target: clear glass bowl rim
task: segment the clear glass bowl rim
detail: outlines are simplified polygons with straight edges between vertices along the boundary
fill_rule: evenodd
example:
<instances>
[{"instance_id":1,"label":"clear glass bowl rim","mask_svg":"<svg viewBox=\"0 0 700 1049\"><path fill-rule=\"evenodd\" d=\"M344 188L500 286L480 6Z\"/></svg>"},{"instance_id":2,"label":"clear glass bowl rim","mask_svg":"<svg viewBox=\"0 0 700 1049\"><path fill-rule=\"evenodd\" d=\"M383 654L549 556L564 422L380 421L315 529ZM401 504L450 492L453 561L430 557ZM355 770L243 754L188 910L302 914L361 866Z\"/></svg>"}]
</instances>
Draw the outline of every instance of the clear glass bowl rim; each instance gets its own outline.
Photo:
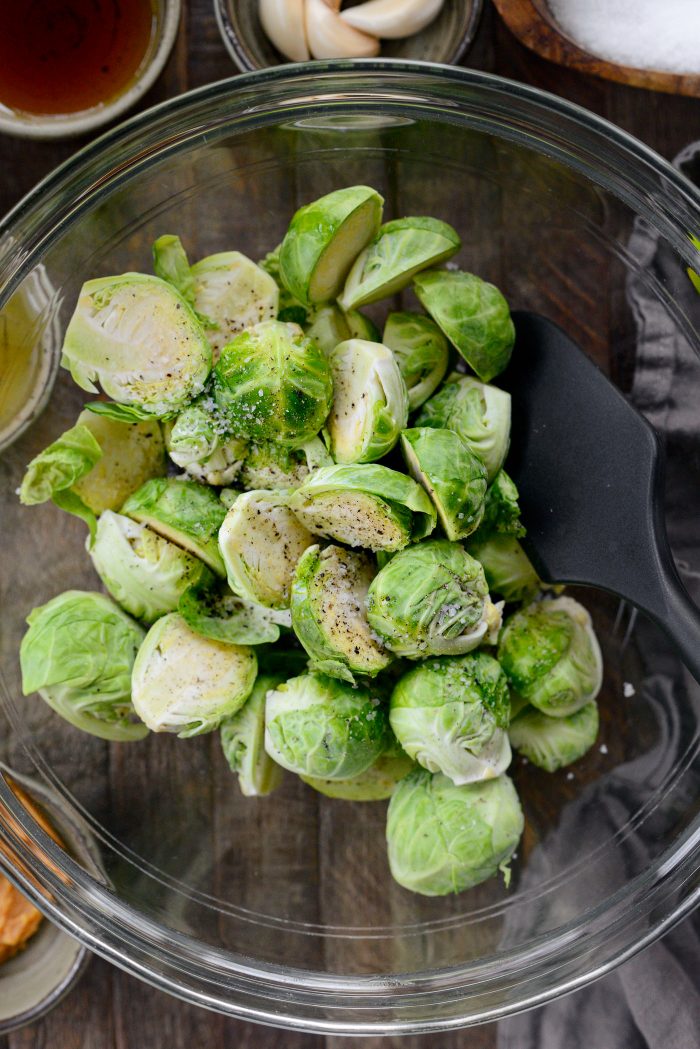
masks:
<instances>
[{"instance_id":1,"label":"clear glass bowl rim","mask_svg":"<svg viewBox=\"0 0 700 1049\"><path fill-rule=\"evenodd\" d=\"M181 998L242 1018L282 1027L334 1035L411 1034L466 1026L532 1007L596 979L650 943L688 913L700 899L700 818L643 874L587 914L583 920L523 952L462 967L386 976L333 975L262 963L208 946L159 925L114 897L52 842L29 816L0 777L0 806L10 812L26 838L0 820L0 837L26 870L10 867L8 873L49 917L98 953L150 983ZM44 254L109 186L197 140L238 128L248 129L329 109L408 113L473 126L554 157L609 191L650 222L684 261L700 270L700 256L687 235L700 229L700 192L659 155L604 119L546 92L488 74L427 63L380 60L339 61L277 67L232 78L182 95L136 116L94 141L44 179L0 223L0 308ZM37 770L69 800L46 766ZM9 867L0 850L0 866Z\"/></svg>"}]
</instances>

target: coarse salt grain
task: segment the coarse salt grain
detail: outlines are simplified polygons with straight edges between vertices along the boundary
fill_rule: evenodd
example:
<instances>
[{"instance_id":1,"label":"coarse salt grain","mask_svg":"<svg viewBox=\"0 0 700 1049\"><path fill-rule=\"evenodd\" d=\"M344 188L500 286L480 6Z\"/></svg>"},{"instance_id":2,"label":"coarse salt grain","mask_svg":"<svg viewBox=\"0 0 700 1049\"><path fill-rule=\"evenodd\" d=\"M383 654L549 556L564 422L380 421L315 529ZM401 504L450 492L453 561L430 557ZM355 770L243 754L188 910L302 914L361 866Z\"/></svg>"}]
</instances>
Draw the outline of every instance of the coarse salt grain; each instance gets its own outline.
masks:
<instances>
[{"instance_id":1,"label":"coarse salt grain","mask_svg":"<svg viewBox=\"0 0 700 1049\"><path fill-rule=\"evenodd\" d=\"M623 682L623 694L625 698L630 698L635 695L635 689L632 683L628 682Z\"/></svg>"},{"instance_id":2,"label":"coarse salt grain","mask_svg":"<svg viewBox=\"0 0 700 1049\"><path fill-rule=\"evenodd\" d=\"M700 3L696 0L549 0L549 7L560 28L584 49L608 61L633 67L675 73L700 73Z\"/></svg>"},{"instance_id":3,"label":"coarse salt grain","mask_svg":"<svg viewBox=\"0 0 700 1049\"><path fill-rule=\"evenodd\" d=\"M608 755L608 749L607 745L603 744L602 744L599 749L600 753L604 755Z\"/></svg>"}]
</instances>

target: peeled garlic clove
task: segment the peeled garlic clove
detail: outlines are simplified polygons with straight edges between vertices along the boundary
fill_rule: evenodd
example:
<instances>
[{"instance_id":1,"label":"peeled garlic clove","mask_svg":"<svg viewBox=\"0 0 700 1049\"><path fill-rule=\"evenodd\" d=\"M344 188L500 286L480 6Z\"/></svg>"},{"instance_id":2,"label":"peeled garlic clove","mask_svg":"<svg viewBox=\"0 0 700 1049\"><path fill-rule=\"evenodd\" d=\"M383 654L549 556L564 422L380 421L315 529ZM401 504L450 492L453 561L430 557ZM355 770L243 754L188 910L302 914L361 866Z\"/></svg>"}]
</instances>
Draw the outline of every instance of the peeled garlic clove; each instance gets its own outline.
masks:
<instances>
[{"instance_id":1,"label":"peeled garlic clove","mask_svg":"<svg viewBox=\"0 0 700 1049\"><path fill-rule=\"evenodd\" d=\"M315 59L324 59L348 57L371 57L379 54L379 43L376 38L359 31L346 23L339 14L332 10L324 0L305 0L306 34L309 50Z\"/></svg>"},{"instance_id":2,"label":"peeled garlic clove","mask_svg":"<svg viewBox=\"0 0 700 1049\"><path fill-rule=\"evenodd\" d=\"M275 48L283 55L293 61L306 61L310 58L304 26L304 0L259 0L259 17L265 33Z\"/></svg>"},{"instance_id":3,"label":"peeled garlic clove","mask_svg":"<svg viewBox=\"0 0 700 1049\"><path fill-rule=\"evenodd\" d=\"M417 33L434 20L442 8L444 0L366 0L368 1L342 11L341 17L348 25L381 38L390 39L402 38Z\"/></svg>"}]
</instances>

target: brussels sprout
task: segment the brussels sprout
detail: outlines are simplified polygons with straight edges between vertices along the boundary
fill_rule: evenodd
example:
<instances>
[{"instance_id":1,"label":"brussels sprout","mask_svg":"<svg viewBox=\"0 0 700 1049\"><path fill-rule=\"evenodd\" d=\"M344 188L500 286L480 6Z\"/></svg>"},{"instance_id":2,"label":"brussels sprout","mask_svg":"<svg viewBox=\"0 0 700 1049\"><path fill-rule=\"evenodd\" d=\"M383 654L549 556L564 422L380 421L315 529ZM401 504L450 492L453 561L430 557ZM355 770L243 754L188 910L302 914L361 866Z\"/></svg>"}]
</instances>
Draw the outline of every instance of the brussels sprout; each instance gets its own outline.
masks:
<instances>
[{"instance_id":1,"label":"brussels sprout","mask_svg":"<svg viewBox=\"0 0 700 1049\"><path fill-rule=\"evenodd\" d=\"M550 773L567 766L581 758L594 744L598 735L599 721L598 709L595 702L589 702L574 713L564 717L551 717L531 707L527 708L512 721L509 731L512 746L532 763Z\"/></svg>"},{"instance_id":2,"label":"brussels sprout","mask_svg":"<svg viewBox=\"0 0 700 1049\"><path fill-rule=\"evenodd\" d=\"M297 563L291 590L291 612L293 629L312 660L314 670L353 682L355 673L374 676L386 667L393 658L372 634L367 619L365 604L368 589L376 569L368 555L330 545L322 550L317 544L308 548Z\"/></svg>"},{"instance_id":3,"label":"brussels sprout","mask_svg":"<svg viewBox=\"0 0 700 1049\"><path fill-rule=\"evenodd\" d=\"M185 405L200 393L211 368L211 350L201 326L189 305L172 286L158 278L136 273L127 273L120 276L94 279L83 285L76 308L66 332L61 361L81 388L93 393L97 392L96 381L112 400L128 405L136 404L154 416L164 415Z\"/></svg>"},{"instance_id":4,"label":"brussels sprout","mask_svg":"<svg viewBox=\"0 0 700 1049\"><path fill-rule=\"evenodd\" d=\"M220 733L223 753L233 773L237 773L240 791L245 796L267 796L281 784L283 770L270 757L264 749L266 694L284 681L284 677L277 675L259 675L250 695L238 712L221 723Z\"/></svg>"},{"instance_id":5,"label":"brussels sprout","mask_svg":"<svg viewBox=\"0 0 700 1049\"><path fill-rule=\"evenodd\" d=\"M350 309L369 304L390 296L408 286L415 274L429 266L433 266L450 258L460 249L461 241L455 230L445 222L430 217L406 217L383 224L372 241L356 259L349 273L339 302L343 308Z\"/></svg>"},{"instance_id":6,"label":"brussels sprout","mask_svg":"<svg viewBox=\"0 0 700 1049\"><path fill-rule=\"evenodd\" d=\"M433 320L420 314L405 312L396 312L388 314L381 342L392 350L407 386L410 411L414 411L432 395L445 376L449 361L449 349L447 340Z\"/></svg>"},{"instance_id":7,"label":"brussels sprout","mask_svg":"<svg viewBox=\"0 0 700 1049\"><path fill-rule=\"evenodd\" d=\"M265 490L284 491L296 489L309 475L312 471L322 466L332 465L332 460L320 438L316 437L308 441L299 449L290 449L285 446L271 442L255 444L250 447L241 472L240 480L244 488L250 490Z\"/></svg>"},{"instance_id":8,"label":"brussels sprout","mask_svg":"<svg viewBox=\"0 0 700 1049\"><path fill-rule=\"evenodd\" d=\"M401 437L402 451L410 473L425 488L436 508L438 519L448 539L454 541L468 537L477 528L482 519L487 486L485 465L458 434L451 430L424 427L405 430Z\"/></svg>"},{"instance_id":9,"label":"brussels sprout","mask_svg":"<svg viewBox=\"0 0 700 1049\"><path fill-rule=\"evenodd\" d=\"M202 561L178 546L128 517L107 510L101 515L97 527L94 543L88 548L94 567L108 591L121 607L138 619L151 623L160 616L176 609L181 596L188 588L209 574Z\"/></svg>"},{"instance_id":10,"label":"brussels sprout","mask_svg":"<svg viewBox=\"0 0 700 1049\"><path fill-rule=\"evenodd\" d=\"M596 698L602 683L602 657L588 611L571 597L559 597L532 604L511 616L504 626L499 643L498 656L513 690L546 715L565 718Z\"/></svg>"},{"instance_id":11,"label":"brussels sprout","mask_svg":"<svg viewBox=\"0 0 700 1049\"><path fill-rule=\"evenodd\" d=\"M509 362L515 339L515 331L507 301L495 286L470 273L445 270L429 270L414 277L413 286L419 301L479 378L485 383L502 372Z\"/></svg>"},{"instance_id":12,"label":"brussels sprout","mask_svg":"<svg viewBox=\"0 0 700 1049\"><path fill-rule=\"evenodd\" d=\"M331 406L332 390L331 374L325 357L316 343L306 337L298 325L269 320L240 333L223 350L214 372L215 378L214 392L217 403L234 435L257 441L274 440L297 448L316 435L325 421Z\"/></svg>"},{"instance_id":13,"label":"brussels sprout","mask_svg":"<svg viewBox=\"0 0 700 1049\"><path fill-rule=\"evenodd\" d=\"M467 543L468 553L482 564L490 592L500 595L507 601L520 601L532 599L542 587L541 581L520 543L514 536L505 534L495 534L482 540L478 534Z\"/></svg>"},{"instance_id":14,"label":"brussels sprout","mask_svg":"<svg viewBox=\"0 0 700 1049\"><path fill-rule=\"evenodd\" d=\"M217 728L223 719L235 713L243 704L252 690L257 671L255 651L251 647L218 643L191 630L181 615L171 613L157 620L148 632L135 660L132 677L132 698L135 711L152 731L176 733L182 739L212 731Z\"/></svg>"},{"instance_id":15,"label":"brussels sprout","mask_svg":"<svg viewBox=\"0 0 700 1049\"><path fill-rule=\"evenodd\" d=\"M436 514L428 496L417 483L403 474L378 464L342 465L323 467L311 474L290 498L289 505L302 523L316 535L337 540L353 547L359 546L373 550L400 550L411 542L430 534L435 527Z\"/></svg>"},{"instance_id":16,"label":"brussels sprout","mask_svg":"<svg viewBox=\"0 0 700 1049\"><path fill-rule=\"evenodd\" d=\"M228 434L225 421L217 410L213 400L205 398L189 406L177 416L174 422L165 424L166 447L171 458L176 465L184 469L189 475L210 485L227 485L232 483L240 472L247 450L245 442Z\"/></svg>"},{"instance_id":17,"label":"brussels sprout","mask_svg":"<svg viewBox=\"0 0 700 1049\"><path fill-rule=\"evenodd\" d=\"M153 246L156 275L175 286L206 324L206 334L215 356L236 334L253 325L277 317L279 303L279 293L274 278L244 255L236 251L219 253L205 257L190 268L187 256L178 237L166 235L158 239Z\"/></svg>"},{"instance_id":18,"label":"brussels sprout","mask_svg":"<svg viewBox=\"0 0 700 1049\"><path fill-rule=\"evenodd\" d=\"M394 792L389 805L387 823L388 857L392 876L403 888L428 896L439 896L468 889L503 871L507 885L509 877L507 865L517 846L524 828L524 819L516 789L506 774L485 782L456 785L447 777L418 770L401 781Z\"/></svg>"},{"instance_id":19,"label":"brussels sprout","mask_svg":"<svg viewBox=\"0 0 700 1049\"><path fill-rule=\"evenodd\" d=\"M444 387L424 404L416 420L415 426L424 427L445 428L457 432L486 465L488 480L492 481L501 468L509 447L511 418L511 395L496 387L484 384L473 378L455 372L448 379Z\"/></svg>"},{"instance_id":20,"label":"brussels sprout","mask_svg":"<svg viewBox=\"0 0 700 1049\"><path fill-rule=\"evenodd\" d=\"M28 695L36 691L53 710L76 728L107 740L126 741L141 739L148 733L147 727L136 720L131 698L131 675L135 657L145 631L103 594L71 590L57 596L44 605L34 609L27 618L29 629L23 637L20 649L23 694Z\"/></svg>"},{"instance_id":21,"label":"brussels sprout","mask_svg":"<svg viewBox=\"0 0 700 1049\"><path fill-rule=\"evenodd\" d=\"M397 441L408 420L408 399L405 385L397 364L390 350L381 344L358 339L351 339L337 345L328 358L333 378L333 403L327 422L331 453L336 462L346 464L375 461L388 453Z\"/></svg>"},{"instance_id":22,"label":"brussels sprout","mask_svg":"<svg viewBox=\"0 0 700 1049\"><path fill-rule=\"evenodd\" d=\"M217 574L223 577L226 571L218 546L218 533L226 514L226 509L213 491L195 482L171 478L156 478L147 482L129 497L121 508L121 512L134 520L147 525L155 532L197 556Z\"/></svg>"},{"instance_id":23,"label":"brussels sprout","mask_svg":"<svg viewBox=\"0 0 700 1049\"><path fill-rule=\"evenodd\" d=\"M369 624L387 647L398 655L415 659L433 655L456 655L468 652L484 642L491 642L500 625L500 611L489 599L487 585L481 565L458 544L443 540L429 540L397 553L379 572L370 585L367 602Z\"/></svg>"},{"instance_id":24,"label":"brussels sprout","mask_svg":"<svg viewBox=\"0 0 700 1049\"><path fill-rule=\"evenodd\" d=\"M378 231L382 215L383 199L374 189L364 186L353 186L332 192L299 209L293 217L280 249L279 262L282 281L291 294L303 304L326 303L337 297L350 268L357 256Z\"/></svg>"},{"instance_id":25,"label":"brussels sprout","mask_svg":"<svg viewBox=\"0 0 700 1049\"><path fill-rule=\"evenodd\" d=\"M353 310L345 312L337 304L327 304L313 309L309 315L305 334L317 342L327 356L340 343L352 338L363 339L379 343L379 331L371 320L358 311Z\"/></svg>"},{"instance_id":26,"label":"brussels sprout","mask_svg":"<svg viewBox=\"0 0 700 1049\"><path fill-rule=\"evenodd\" d=\"M304 305L289 292L282 281L280 270L279 259L281 244L259 261L258 266L271 276L277 286L279 297L277 319L284 322L292 322L303 326L307 323L309 311Z\"/></svg>"},{"instance_id":27,"label":"brussels sprout","mask_svg":"<svg viewBox=\"0 0 700 1049\"><path fill-rule=\"evenodd\" d=\"M314 542L313 537L287 506L285 497L272 491L253 491L240 495L226 515L219 532L219 544L231 589L241 597L270 608L280 609L289 608L291 583L296 563L306 548Z\"/></svg>"},{"instance_id":28,"label":"brussels sprout","mask_svg":"<svg viewBox=\"0 0 700 1049\"><path fill-rule=\"evenodd\" d=\"M517 487L505 470L501 468L495 476L486 493L483 518L479 530L479 539L492 535L508 535L518 538L526 535L526 530L521 521Z\"/></svg>"},{"instance_id":29,"label":"brussels sprout","mask_svg":"<svg viewBox=\"0 0 700 1049\"><path fill-rule=\"evenodd\" d=\"M387 748L366 771L349 779L337 780L300 776L306 784L327 797L360 802L385 800L391 796L399 782L416 768L416 764L409 758L396 741L392 740Z\"/></svg>"},{"instance_id":30,"label":"brussels sprout","mask_svg":"<svg viewBox=\"0 0 700 1049\"><path fill-rule=\"evenodd\" d=\"M379 699L368 688L352 686L339 680L315 673L307 673L290 680L267 693L265 720L265 749L278 764L297 774L322 779L347 779L358 775L370 767L386 747L388 735L386 712Z\"/></svg>"},{"instance_id":31,"label":"brussels sprout","mask_svg":"<svg viewBox=\"0 0 700 1049\"><path fill-rule=\"evenodd\" d=\"M178 603L177 610L190 628L196 633L222 643L242 645L256 645L273 643L279 639L281 625L291 627L291 618L289 612L277 612L243 600L233 593L220 581L212 582L211 574L207 573L200 582L193 585L183 593Z\"/></svg>"},{"instance_id":32,"label":"brussels sprout","mask_svg":"<svg viewBox=\"0 0 700 1049\"><path fill-rule=\"evenodd\" d=\"M507 678L497 661L482 651L459 657L431 659L415 667L399 680L391 695L390 722L393 731L406 753L431 772L441 772L458 785L496 777L506 770L512 760L507 730L510 718L510 704Z\"/></svg>"}]
</instances>

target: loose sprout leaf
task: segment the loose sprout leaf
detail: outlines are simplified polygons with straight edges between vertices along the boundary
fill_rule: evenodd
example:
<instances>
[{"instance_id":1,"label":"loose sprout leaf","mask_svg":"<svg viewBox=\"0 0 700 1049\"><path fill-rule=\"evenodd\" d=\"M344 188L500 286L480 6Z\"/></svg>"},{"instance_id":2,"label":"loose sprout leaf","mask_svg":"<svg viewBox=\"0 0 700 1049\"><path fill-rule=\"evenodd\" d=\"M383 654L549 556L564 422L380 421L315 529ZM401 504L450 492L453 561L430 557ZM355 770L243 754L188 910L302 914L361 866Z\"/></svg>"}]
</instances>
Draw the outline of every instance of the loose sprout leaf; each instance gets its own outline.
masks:
<instances>
[{"instance_id":1,"label":"loose sprout leaf","mask_svg":"<svg viewBox=\"0 0 700 1049\"><path fill-rule=\"evenodd\" d=\"M33 505L45 502L58 493L70 488L82 477L92 469L102 456L102 449L90 430L85 425L76 425L64 433L31 461L27 468L20 487L19 498L24 505Z\"/></svg>"},{"instance_id":2,"label":"loose sprout leaf","mask_svg":"<svg viewBox=\"0 0 700 1049\"><path fill-rule=\"evenodd\" d=\"M505 369L511 356L515 338L515 331L508 304L499 289L471 273L446 270L428 270L414 277L414 289L420 302L482 382L487 382Z\"/></svg>"},{"instance_id":3,"label":"loose sprout leaf","mask_svg":"<svg viewBox=\"0 0 700 1049\"><path fill-rule=\"evenodd\" d=\"M102 416L117 422L127 424L132 424L142 421L154 419L154 413L141 408L137 405L126 405L105 401L95 401L85 405L85 409L98 416ZM176 412L173 410L156 417L163 420L175 417Z\"/></svg>"},{"instance_id":4,"label":"loose sprout leaf","mask_svg":"<svg viewBox=\"0 0 700 1049\"><path fill-rule=\"evenodd\" d=\"M194 307L194 282L192 277L189 259L182 243L178 235L161 235L154 243L152 249L155 275L172 285L180 293L190 306Z\"/></svg>"},{"instance_id":5,"label":"loose sprout leaf","mask_svg":"<svg viewBox=\"0 0 700 1049\"><path fill-rule=\"evenodd\" d=\"M480 530L468 540L467 551L482 564L490 592L500 595L507 601L532 600L543 585L520 543L514 536L506 534L497 534L481 539Z\"/></svg>"},{"instance_id":6,"label":"loose sprout leaf","mask_svg":"<svg viewBox=\"0 0 700 1049\"><path fill-rule=\"evenodd\" d=\"M241 793L245 796L267 796L281 784L282 770L264 750L265 704L267 693L285 680L280 674L259 674L251 694L237 713L223 720L220 730L221 743L224 755L232 771L237 774Z\"/></svg>"},{"instance_id":7,"label":"loose sprout leaf","mask_svg":"<svg viewBox=\"0 0 700 1049\"><path fill-rule=\"evenodd\" d=\"M381 341L392 350L407 387L410 411L416 410L433 394L445 376L449 362L449 348L447 340L439 328L431 318L419 314L407 312L393 312L387 317Z\"/></svg>"},{"instance_id":8,"label":"loose sprout leaf","mask_svg":"<svg viewBox=\"0 0 700 1049\"><path fill-rule=\"evenodd\" d=\"M276 642L280 634L279 625L274 621L270 612L262 607L243 600L221 586L197 584L188 588L179 599L178 611L190 628L197 633L222 643L244 645L254 645Z\"/></svg>"},{"instance_id":9,"label":"loose sprout leaf","mask_svg":"<svg viewBox=\"0 0 700 1049\"><path fill-rule=\"evenodd\" d=\"M305 305L329 302L337 297L352 263L378 230L381 219L383 199L373 188L365 186L355 186L334 191L299 209L294 215L280 248L279 261L281 279L288 290L295 298Z\"/></svg>"},{"instance_id":10,"label":"loose sprout leaf","mask_svg":"<svg viewBox=\"0 0 700 1049\"><path fill-rule=\"evenodd\" d=\"M271 276L278 288L279 301L277 319L284 322L292 322L304 327L309 317L309 309L293 296L287 289L282 281L280 270L279 259L281 244L262 259L258 261L258 266Z\"/></svg>"},{"instance_id":11,"label":"loose sprout leaf","mask_svg":"<svg viewBox=\"0 0 700 1049\"><path fill-rule=\"evenodd\" d=\"M451 226L443 221L427 217L407 217L388 222L381 226L375 238L356 259L348 275L343 292L339 300L342 307L347 310L369 304L390 296L407 287L419 271L447 260L458 251L461 244L459 236Z\"/></svg>"},{"instance_id":12,"label":"loose sprout leaf","mask_svg":"<svg viewBox=\"0 0 700 1049\"><path fill-rule=\"evenodd\" d=\"M526 529L521 521L517 487L505 470L501 469L495 476L486 493L483 519L479 528L479 538L483 539L495 534L509 535L520 538L526 534Z\"/></svg>"},{"instance_id":13,"label":"loose sprout leaf","mask_svg":"<svg viewBox=\"0 0 700 1049\"><path fill-rule=\"evenodd\" d=\"M527 707L512 721L509 731L510 740L513 747L533 764L549 772L554 772L575 762L591 749L597 739L599 724L598 708L595 702L589 702L572 714L564 717L551 717L531 707Z\"/></svg>"},{"instance_id":14,"label":"loose sprout leaf","mask_svg":"<svg viewBox=\"0 0 700 1049\"><path fill-rule=\"evenodd\" d=\"M59 508L82 520L87 525L89 532L89 542L91 545L95 541L97 525L97 519L94 513L85 504L76 493L70 490L63 490L55 493L52 497L53 503Z\"/></svg>"}]
</instances>

